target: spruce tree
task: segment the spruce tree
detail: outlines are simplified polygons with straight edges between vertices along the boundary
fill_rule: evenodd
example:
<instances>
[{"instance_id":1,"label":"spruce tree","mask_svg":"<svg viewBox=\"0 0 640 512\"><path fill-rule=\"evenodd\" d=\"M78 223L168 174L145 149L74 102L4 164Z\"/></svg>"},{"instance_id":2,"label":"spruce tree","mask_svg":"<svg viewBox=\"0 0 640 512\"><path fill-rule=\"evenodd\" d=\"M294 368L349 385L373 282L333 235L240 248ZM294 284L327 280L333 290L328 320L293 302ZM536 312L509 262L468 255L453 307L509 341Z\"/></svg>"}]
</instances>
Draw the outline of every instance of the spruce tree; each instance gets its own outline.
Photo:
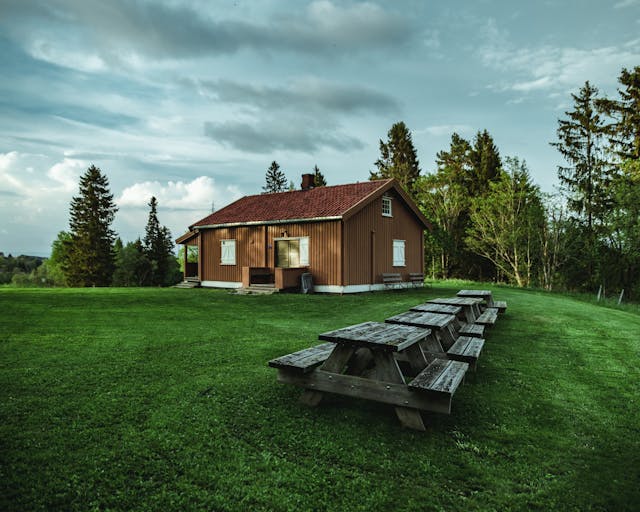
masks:
<instances>
[{"instance_id":1,"label":"spruce tree","mask_svg":"<svg viewBox=\"0 0 640 512\"><path fill-rule=\"evenodd\" d=\"M414 186L420 174L419 162L417 156L412 140L412 135L404 122L394 123L388 133L387 143L380 140L380 157L375 163L378 171L370 171L370 180L390 178L394 178L398 180L403 187L410 195L414 195Z\"/></svg>"},{"instance_id":2,"label":"spruce tree","mask_svg":"<svg viewBox=\"0 0 640 512\"><path fill-rule=\"evenodd\" d=\"M264 193L283 192L287 190L287 179L284 173L280 169L279 164L275 161L273 161L267 171L265 176L266 180L266 184L263 188Z\"/></svg>"},{"instance_id":3,"label":"spruce tree","mask_svg":"<svg viewBox=\"0 0 640 512\"><path fill-rule=\"evenodd\" d=\"M490 183L495 181L500 178L500 171L502 164L499 152L491 136L486 129L482 132L478 131L475 138L473 147L470 155L473 168L473 174L470 185L470 193L474 196L482 195L488 192Z\"/></svg>"},{"instance_id":4,"label":"spruce tree","mask_svg":"<svg viewBox=\"0 0 640 512\"><path fill-rule=\"evenodd\" d=\"M70 209L70 227L71 239L67 243L67 251L63 269L70 286L107 286L111 284L114 267L113 245L115 238L115 233L111 228L117 209L113 201L113 195L110 193L108 179L99 169L92 164L80 179L79 190L79 195L72 199Z\"/></svg>"},{"instance_id":5,"label":"spruce tree","mask_svg":"<svg viewBox=\"0 0 640 512\"><path fill-rule=\"evenodd\" d=\"M636 66L631 72L624 68L618 80L622 87L618 89L619 100L601 99L596 100L597 107L604 113L613 118L613 122L606 127L607 134L612 147L621 160L640 160L640 66Z\"/></svg>"},{"instance_id":6,"label":"spruce tree","mask_svg":"<svg viewBox=\"0 0 640 512\"><path fill-rule=\"evenodd\" d=\"M316 164L313 171L314 177L314 187L318 187L327 186L327 183L325 178L323 174L320 170Z\"/></svg>"},{"instance_id":7,"label":"spruce tree","mask_svg":"<svg viewBox=\"0 0 640 512\"><path fill-rule=\"evenodd\" d=\"M608 205L607 195L608 183L607 163L603 156L603 147L602 142L604 130L603 122L595 106L598 90L587 81L577 94L572 94L574 105L573 110L565 112L567 119L561 119L557 130L558 142L551 143L561 154L568 165L558 167L558 176L562 187L568 194L568 208L586 221L588 230L592 230L595 220L601 219Z\"/></svg>"},{"instance_id":8,"label":"spruce tree","mask_svg":"<svg viewBox=\"0 0 640 512\"><path fill-rule=\"evenodd\" d=\"M173 254L173 242L169 229L160 225L157 214L157 201L155 197L152 197L149 204L150 210L147 225L145 230L144 245L145 254L150 262L151 269L148 283L154 286L162 286L168 284L172 284L173 276L175 272L173 261L175 258Z\"/></svg>"},{"instance_id":9,"label":"spruce tree","mask_svg":"<svg viewBox=\"0 0 640 512\"><path fill-rule=\"evenodd\" d=\"M611 205L610 169L604 157L603 141L604 125L596 107L596 102L598 90L587 81L577 94L572 94L574 105L573 110L565 112L567 119L558 120L558 141L551 144L558 149L568 165L558 167L558 175L561 186L567 195L567 208L576 215L573 218L578 230L583 232L583 246L576 259L586 262L586 279L581 280L587 288L595 287L602 276L603 260L598 242L599 237L606 228L605 221L606 214ZM580 284L574 281L573 285Z\"/></svg>"}]
</instances>

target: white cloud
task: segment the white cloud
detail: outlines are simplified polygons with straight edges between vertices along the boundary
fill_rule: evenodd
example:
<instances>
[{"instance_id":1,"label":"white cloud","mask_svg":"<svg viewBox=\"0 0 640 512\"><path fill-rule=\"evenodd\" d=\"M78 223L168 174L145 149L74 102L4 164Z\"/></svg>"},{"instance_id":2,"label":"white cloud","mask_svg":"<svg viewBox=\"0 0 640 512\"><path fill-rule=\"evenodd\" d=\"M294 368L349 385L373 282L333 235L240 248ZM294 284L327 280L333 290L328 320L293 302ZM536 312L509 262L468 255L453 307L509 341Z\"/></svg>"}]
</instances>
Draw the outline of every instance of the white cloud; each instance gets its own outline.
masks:
<instances>
[{"instance_id":1,"label":"white cloud","mask_svg":"<svg viewBox=\"0 0 640 512\"><path fill-rule=\"evenodd\" d=\"M232 185L221 188L216 186L215 180L207 176L200 176L189 182L177 181L170 181L165 184L158 181L148 181L134 184L124 189L116 201L119 207L146 207L153 195L158 199L159 207L166 209L204 211L210 210L212 203L218 208L238 199L242 195L237 187Z\"/></svg>"},{"instance_id":2,"label":"white cloud","mask_svg":"<svg viewBox=\"0 0 640 512\"><path fill-rule=\"evenodd\" d=\"M618 9L625 8L634 6L639 5L640 5L640 0L622 0L613 5L615 9Z\"/></svg>"},{"instance_id":3,"label":"white cloud","mask_svg":"<svg viewBox=\"0 0 640 512\"><path fill-rule=\"evenodd\" d=\"M65 157L63 161L52 166L47 172L47 176L55 182L59 183L63 190L69 192L73 191L78 188L79 177L87 168L87 163L81 160L74 159Z\"/></svg>"},{"instance_id":4,"label":"white cloud","mask_svg":"<svg viewBox=\"0 0 640 512\"><path fill-rule=\"evenodd\" d=\"M610 88L615 85L621 69L625 67L634 67L640 59L640 40L634 39L617 45L588 48L560 47L548 45L521 47L515 47L510 41L507 33L500 30L494 20L489 20L484 29L484 44L477 50L482 64L500 73L502 80L491 85L490 89L503 92L512 91L529 93L536 91L560 91L566 93L579 87L588 80L599 88Z\"/></svg>"}]
</instances>

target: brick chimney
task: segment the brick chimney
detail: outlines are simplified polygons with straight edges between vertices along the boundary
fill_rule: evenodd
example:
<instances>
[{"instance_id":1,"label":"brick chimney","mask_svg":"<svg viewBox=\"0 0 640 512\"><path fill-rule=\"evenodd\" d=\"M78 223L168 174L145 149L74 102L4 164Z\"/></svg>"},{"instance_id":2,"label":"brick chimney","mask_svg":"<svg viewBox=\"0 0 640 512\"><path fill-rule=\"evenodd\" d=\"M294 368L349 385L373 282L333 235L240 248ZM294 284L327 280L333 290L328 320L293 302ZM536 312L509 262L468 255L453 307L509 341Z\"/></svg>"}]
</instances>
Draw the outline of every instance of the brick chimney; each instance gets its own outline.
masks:
<instances>
[{"instance_id":1,"label":"brick chimney","mask_svg":"<svg viewBox=\"0 0 640 512\"><path fill-rule=\"evenodd\" d=\"M314 186L315 179L314 174L302 174L302 177L301 190L309 190L313 188Z\"/></svg>"}]
</instances>

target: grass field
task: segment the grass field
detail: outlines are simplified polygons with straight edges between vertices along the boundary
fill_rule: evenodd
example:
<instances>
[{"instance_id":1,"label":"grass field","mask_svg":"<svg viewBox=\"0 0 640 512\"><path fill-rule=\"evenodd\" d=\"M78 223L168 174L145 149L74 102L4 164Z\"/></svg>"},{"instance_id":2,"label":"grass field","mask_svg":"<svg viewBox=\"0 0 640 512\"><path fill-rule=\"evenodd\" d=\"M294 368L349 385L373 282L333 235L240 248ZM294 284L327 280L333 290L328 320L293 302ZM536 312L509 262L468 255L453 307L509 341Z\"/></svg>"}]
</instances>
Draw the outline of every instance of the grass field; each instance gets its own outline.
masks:
<instances>
[{"instance_id":1,"label":"grass field","mask_svg":"<svg viewBox=\"0 0 640 512\"><path fill-rule=\"evenodd\" d=\"M455 394L451 416L427 415L428 432L402 430L390 407L336 396L313 410L297 404L298 388L278 384L268 359L312 345L320 332L367 320L382 320L434 296L449 296L470 283L439 283L430 289L346 296L297 295L235 296L222 291L162 289L0 290L0 510L363 510L637 510L640 506L640 314L635 310L604 307L561 295L494 287L494 298L508 300L509 309L490 332L477 370Z\"/></svg>"}]
</instances>

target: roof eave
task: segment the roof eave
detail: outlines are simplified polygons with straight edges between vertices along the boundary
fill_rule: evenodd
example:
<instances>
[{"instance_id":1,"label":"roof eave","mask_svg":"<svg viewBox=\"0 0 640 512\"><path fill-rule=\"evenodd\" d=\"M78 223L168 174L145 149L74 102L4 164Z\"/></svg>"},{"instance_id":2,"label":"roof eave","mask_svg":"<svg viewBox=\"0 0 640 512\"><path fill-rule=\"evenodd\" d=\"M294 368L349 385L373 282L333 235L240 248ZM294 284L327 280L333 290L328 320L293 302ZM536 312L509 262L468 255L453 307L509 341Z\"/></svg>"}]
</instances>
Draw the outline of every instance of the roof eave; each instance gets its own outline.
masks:
<instances>
[{"instance_id":1,"label":"roof eave","mask_svg":"<svg viewBox=\"0 0 640 512\"><path fill-rule=\"evenodd\" d=\"M264 221L252 221L242 222L224 223L204 225L196 225L192 227L195 229L211 229L250 226L271 225L278 225L294 223L308 223L313 222L334 221L341 220L344 216L328 216L324 217L303 218L291 219L287 219Z\"/></svg>"}]
</instances>

